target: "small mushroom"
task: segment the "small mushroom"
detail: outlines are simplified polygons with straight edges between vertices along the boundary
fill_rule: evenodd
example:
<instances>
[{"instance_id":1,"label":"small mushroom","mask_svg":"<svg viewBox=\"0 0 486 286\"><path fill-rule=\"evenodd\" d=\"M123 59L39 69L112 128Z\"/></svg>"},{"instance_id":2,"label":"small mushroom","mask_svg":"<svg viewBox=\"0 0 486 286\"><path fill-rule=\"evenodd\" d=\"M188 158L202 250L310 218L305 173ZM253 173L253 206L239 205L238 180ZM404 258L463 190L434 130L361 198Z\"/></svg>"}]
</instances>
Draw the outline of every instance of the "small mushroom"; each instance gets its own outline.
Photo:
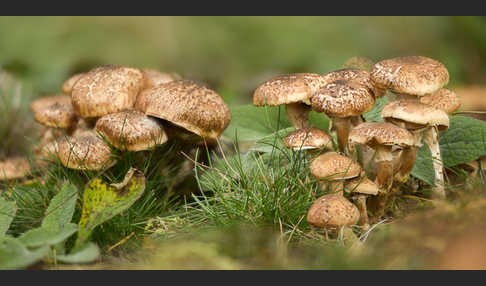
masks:
<instances>
[{"instance_id":1,"label":"small mushroom","mask_svg":"<svg viewBox=\"0 0 486 286\"><path fill-rule=\"evenodd\" d=\"M37 109L34 113L34 117L37 122L44 125L49 127L60 128L66 130L70 134L73 129L77 124L78 118L74 112L71 104L55 103L41 109Z\"/></svg>"},{"instance_id":2,"label":"small mushroom","mask_svg":"<svg viewBox=\"0 0 486 286\"><path fill-rule=\"evenodd\" d=\"M339 150L347 154L351 153L348 147L348 139L349 133L352 127L352 118L361 116L361 114L368 112L373 108L375 101L373 93L369 88L358 81L352 80L337 80L326 85L313 95L311 99L313 111L322 112L332 118L333 124L336 130L339 146Z\"/></svg>"},{"instance_id":3,"label":"small mushroom","mask_svg":"<svg viewBox=\"0 0 486 286\"><path fill-rule=\"evenodd\" d=\"M335 194L328 194L319 198L311 205L306 218L308 223L317 227L324 228L326 232L326 239L328 234L328 230L331 230L343 227L354 225L359 221L360 215L358 208L347 199L341 195Z\"/></svg>"},{"instance_id":4,"label":"small mushroom","mask_svg":"<svg viewBox=\"0 0 486 286\"><path fill-rule=\"evenodd\" d=\"M66 137L58 141L52 145L50 150L53 154L57 155L63 165L71 169L86 170L100 170L113 166L116 162L112 157L110 148L105 142L92 131L90 132L75 136Z\"/></svg>"},{"instance_id":5,"label":"small mushroom","mask_svg":"<svg viewBox=\"0 0 486 286\"><path fill-rule=\"evenodd\" d=\"M432 154L433 162L435 173L435 184L432 190L433 196L440 198L445 198L443 168L438 139L438 131L446 130L449 126L449 117L443 110L412 100L399 100L388 103L382 110L382 118L386 121L391 122L410 131L414 134L418 146L422 140L428 145ZM401 167L401 170L398 172L399 176L408 176L408 171L403 169L407 169L406 165ZM411 150L408 155L403 153L401 157L414 156L415 151ZM412 168L409 165L408 169Z\"/></svg>"},{"instance_id":6,"label":"small mushroom","mask_svg":"<svg viewBox=\"0 0 486 286\"><path fill-rule=\"evenodd\" d=\"M449 82L449 74L446 68L443 64L436 60L421 56L406 56L383 60L375 64L371 72L371 80L375 88L384 92L389 89L394 93L398 95L399 99L406 99L417 100L417 97L424 96L435 92L444 86Z\"/></svg>"},{"instance_id":7,"label":"small mushroom","mask_svg":"<svg viewBox=\"0 0 486 286\"><path fill-rule=\"evenodd\" d=\"M455 92L445 88L443 88L432 94L424 96L420 98L420 102L434 107L442 110L448 114L451 114L457 110L461 106L461 102L459 97Z\"/></svg>"},{"instance_id":8,"label":"small mushroom","mask_svg":"<svg viewBox=\"0 0 486 286\"><path fill-rule=\"evenodd\" d=\"M34 113L51 105L57 103L63 105L71 105L71 97L68 95L53 95L51 96L46 96L40 97L34 100L30 105L31 109Z\"/></svg>"},{"instance_id":9,"label":"small mushroom","mask_svg":"<svg viewBox=\"0 0 486 286\"><path fill-rule=\"evenodd\" d=\"M30 162L26 159L21 157L14 157L10 158L5 159L7 160L0 161L0 180L10 180L23 178L31 174L32 169Z\"/></svg>"},{"instance_id":10,"label":"small mushroom","mask_svg":"<svg viewBox=\"0 0 486 286\"><path fill-rule=\"evenodd\" d=\"M94 118L113 113L133 108L138 94L144 88L144 75L142 71L138 69L128 67L108 66L103 66L91 70L81 77L73 86L71 94L73 107L75 112L82 117L87 118Z\"/></svg>"},{"instance_id":11,"label":"small mushroom","mask_svg":"<svg viewBox=\"0 0 486 286\"><path fill-rule=\"evenodd\" d=\"M182 79L180 78L182 77L177 74L173 73L163 73L157 70L153 69L143 69L142 72L144 73L145 81L145 89L150 88L172 81Z\"/></svg>"},{"instance_id":12,"label":"small mushroom","mask_svg":"<svg viewBox=\"0 0 486 286\"><path fill-rule=\"evenodd\" d=\"M183 128L203 138L216 140L229 124L231 116L229 108L222 98L214 91L200 84L190 80L176 80L148 89L144 91L145 95L144 99L146 104L140 105L145 109L139 110L147 115L162 119Z\"/></svg>"},{"instance_id":13,"label":"small mushroom","mask_svg":"<svg viewBox=\"0 0 486 286\"><path fill-rule=\"evenodd\" d=\"M274 106L285 105L287 117L294 127L297 129L309 127L308 116L310 110L310 97L322 87L326 82L321 75L312 73L297 73L276 77L269 80L260 85L255 91L253 95L253 104L256 106Z\"/></svg>"},{"instance_id":14,"label":"small mushroom","mask_svg":"<svg viewBox=\"0 0 486 286\"><path fill-rule=\"evenodd\" d=\"M353 194L356 200L358 209L360 213L360 224L363 228L365 230L369 229L369 220L368 216L366 203L367 197L371 195L375 196L379 194L379 189L377 185L372 181L365 176L352 179L348 181L344 184L344 188L345 192Z\"/></svg>"},{"instance_id":15,"label":"small mushroom","mask_svg":"<svg viewBox=\"0 0 486 286\"><path fill-rule=\"evenodd\" d=\"M154 118L147 116L143 113L133 110L130 110L106 115L100 118L96 123L95 130L104 136L112 145L121 150L138 151L151 149L158 145L165 143L167 140L167 136L162 125Z\"/></svg>"},{"instance_id":16,"label":"small mushroom","mask_svg":"<svg viewBox=\"0 0 486 286\"><path fill-rule=\"evenodd\" d=\"M81 77L85 75L85 73L78 73L73 75L64 82L61 89L64 94L69 95L71 94L72 89L74 85Z\"/></svg>"},{"instance_id":17,"label":"small mushroom","mask_svg":"<svg viewBox=\"0 0 486 286\"><path fill-rule=\"evenodd\" d=\"M313 176L320 181L321 188L325 188L328 183L330 192L335 192L342 194L343 188L344 190L343 183L347 180L360 176L362 170L359 164L351 159L336 152L328 152L315 158L310 165L310 171Z\"/></svg>"},{"instance_id":18,"label":"small mushroom","mask_svg":"<svg viewBox=\"0 0 486 286\"><path fill-rule=\"evenodd\" d=\"M302 150L306 150L308 155L309 159L312 159L312 150L316 151L329 150L333 150L334 143L331 136L324 131L318 128L312 127L308 127L306 128L298 129L294 131L287 135L284 139L284 143L286 147L295 151Z\"/></svg>"}]
</instances>

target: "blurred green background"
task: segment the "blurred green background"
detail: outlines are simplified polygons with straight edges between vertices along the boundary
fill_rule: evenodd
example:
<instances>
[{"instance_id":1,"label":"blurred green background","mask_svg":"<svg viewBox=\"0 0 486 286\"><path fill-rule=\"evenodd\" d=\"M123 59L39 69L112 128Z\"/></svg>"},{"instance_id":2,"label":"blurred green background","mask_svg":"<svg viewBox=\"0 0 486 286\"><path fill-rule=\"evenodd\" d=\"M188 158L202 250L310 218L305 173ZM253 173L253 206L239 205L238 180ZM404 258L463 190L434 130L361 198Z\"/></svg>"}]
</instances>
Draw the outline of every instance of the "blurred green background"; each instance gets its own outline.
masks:
<instances>
[{"instance_id":1,"label":"blurred green background","mask_svg":"<svg viewBox=\"0 0 486 286\"><path fill-rule=\"evenodd\" d=\"M176 72L185 77L206 82L232 104L247 103L251 101L252 91L263 81L277 74L296 72L310 72L325 73L338 68L351 56L365 56L375 61L392 57L408 55L423 55L442 61L450 71L451 85L486 84L486 17L334 17L0 17L0 67L16 75L32 85L36 94L59 92L62 83L70 74L88 70L96 65L112 64L156 68L162 71Z\"/></svg>"}]
</instances>

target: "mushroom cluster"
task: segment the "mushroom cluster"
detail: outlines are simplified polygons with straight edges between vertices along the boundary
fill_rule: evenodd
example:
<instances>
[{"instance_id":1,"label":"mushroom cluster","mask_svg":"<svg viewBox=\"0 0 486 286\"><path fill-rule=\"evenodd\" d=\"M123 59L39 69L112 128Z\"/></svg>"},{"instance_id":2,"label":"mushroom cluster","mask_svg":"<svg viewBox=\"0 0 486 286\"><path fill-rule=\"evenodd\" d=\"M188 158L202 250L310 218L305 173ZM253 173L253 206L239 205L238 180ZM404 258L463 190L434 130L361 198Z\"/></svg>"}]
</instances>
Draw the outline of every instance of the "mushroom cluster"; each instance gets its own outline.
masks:
<instances>
[{"instance_id":1,"label":"mushroom cluster","mask_svg":"<svg viewBox=\"0 0 486 286\"><path fill-rule=\"evenodd\" d=\"M433 198L445 199L443 168L438 141L438 131L445 130L449 127L449 115L460 107L459 97L452 91L443 87L450 81L448 71L441 62L422 56L408 56L384 60L374 63L366 58L354 57L345 63L344 68L321 75L313 73L303 73L278 76L263 83L254 91L253 102L255 106L268 106L285 105L288 119L296 129L284 139L285 146L295 151L304 149L310 162L310 172L319 182L319 186L327 194L317 199L311 207L306 220L312 225L331 229L356 223L360 217L360 225L365 229L369 227L367 204L367 196L372 196L371 204L374 208L374 217L380 217L383 213L388 198L396 191L398 186L407 182L416 160L418 148L424 143L429 146L434 159L435 183L433 190ZM338 150L335 150L331 135L309 124L308 114L310 110L327 114L331 121L331 133L335 132ZM391 101L383 108L381 116L385 122L366 122L362 115L373 108L377 99L387 95ZM357 203L354 208L345 202L346 196ZM369 172L361 167L368 164L374 165Z\"/></svg>"},{"instance_id":2,"label":"mushroom cluster","mask_svg":"<svg viewBox=\"0 0 486 286\"><path fill-rule=\"evenodd\" d=\"M228 106L218 94L204 85L191 80L182 79L176 74L163 73L150 69L140 69L122 66L101 66L84 73L76 74L66 80L62 86L63 94L37 98L31 105L35 120L46 127L44 134L39 145L35 150L38 159L56 158L67 168L86 170L100 170L109 168L116 163L116 159L112 154L112 148L130 152L152 150L174 138L179 138L190 143L213 142L218 138L228 125L231 117Z\"/></svg>"}]
</instances>

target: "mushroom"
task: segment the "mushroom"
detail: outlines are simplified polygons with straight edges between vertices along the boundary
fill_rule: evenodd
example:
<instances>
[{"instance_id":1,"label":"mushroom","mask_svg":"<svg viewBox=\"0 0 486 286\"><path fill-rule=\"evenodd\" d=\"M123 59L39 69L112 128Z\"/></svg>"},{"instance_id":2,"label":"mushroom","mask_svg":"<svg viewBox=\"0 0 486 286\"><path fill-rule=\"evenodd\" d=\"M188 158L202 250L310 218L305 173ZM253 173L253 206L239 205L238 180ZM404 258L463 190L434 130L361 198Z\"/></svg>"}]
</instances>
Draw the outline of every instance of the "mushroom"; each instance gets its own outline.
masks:
<instances>
[{"instance_id":1,"label":"mushroom","mask_svg":"<svg viewBox=\"0 0 486 286\"><path fill-rule=\"evenodd\" d=\"M37 109L34 113L34 117L36 121L44 125L49 127L60 128L66 130L69 135L77 124L78 118L73 110L72 105L68 104L55 103L43 108Z\"/></svg>"},{"instance_id":2,"label":"mushroom","mask_svg":"<svg viewBox=\"0 0 486 286\"><path fill-rule=\"evenodd\" d=\"M336 130L340 151L350 155L351 152L348 148L348 139L349 133L352 127L352 117L358 117L364 113L370 111L373 107L375 100L372 91L366 86L355 80L337 80L326 85L313 95L311 99L313 111L322 112L332 118L333 124Z\"/></svg>"},{"instance_id":3,"label":"mushroom","mask_svg":"<svg viewBox=\"0 0 486 286\"><path fill-rule=\"evenodd\" d=\"M162 84L172 81L182 79L180 78L182 77L177 74L173 73L163 73L157 70L153 69L143 69L142 72L144 73L145 81L145 89L153 87Z\"/></svg>"},{"instance_id":4,"label":"mushroom","mask_svg":"<svg viewBox=\"0 0 486 286\"><path fill-rule=\"evenodd\" d=\"M328 230L331 230L356 224L359 221L360 215L358 208L347 199L341 195L335 194L328 194L319 198L311 205L306 218L308 223L317 227L324 228L326 233L326 237L328 240Z\"/></svg>"},{"instance_id":5,"label":"mushroom","mask_svg":"<svg viewBox=\"0 0 486 286\"><path fill-rule=\"evenodd\" d=\"M64 94L69 95L71 94L72 89L74 85L81 77L85 75L85 73L78 73L73 75L64 82L61 89Z\"/></svg>"},{"instance_id":6,"label":"mushroom","mask_svg":"<svg viewBox=\"0 0 486 286\"><path fill-rule=\"evenodd\" d=\"M83 118L94 118L113 113L133 108L138 94L143 88L145 83L143 72L138 69L128 67L108 66L104 66L93 69L88 72L77 81L72 88L71 94L74 111Z\"/></svg>"},{"instance_id":7,"label":"mushroom","mask_svg":"<svg viewBox=\"0 0 486 286\"><path fill-rule=\"evenodd\" d=\"M433 191L432 189L433 196L440 198L445 198L444 181L442 161L440 153L440 149L438 141L438 131L446 130L449 126L449 117L443 110L412 100L399 100L388 103L382 110L382 118L386 121L391 122L410 131L414 134L417 147L423 140L428 145L432 154L435 176L435 181ZM407 177L413 166L408 166L405 163L400 169L397 174L399 180L403 180ZM407 161L406 157L412 156L416 156L416 150L410 149L404 149L410 152L406 153L402 153L403 162Z\"/></svg>"},{"instance_id":8,"label":"mushroom","mask_svg":"<svg viewBox=\"0 0 486 286\"><path fill-rule=\"evenodd\" d=\"M309 127L308 116L310 110L310 98L314 92L316 92L326 83L321 75L312 73L297 73L276 77L269 80L260 85L255 91L253 95L253 104L256 106L274 106L285 105L287 117L294 127L297 129Z\"/></svg>"},{"instance_id":9,"label":"mushroom","mask_svg":"<svg viewBox=\"0 0 486 286\"><path fill-rule=\"evenodd\" d=\"M135 106L142 107L140 111L150 116L157 117L193 133L205 139L216 140L229 124L231 116L229 108L222 98L214 91L202 85L190 80L176 80L143 91L145 104Z\"/></svg>"},{"instance_id":10,"label":"mushroom","mask_svg":"<svg viewBox=\"0 0 486 286\"><path fill-rule=\"evenodd\" d=\"M355 56L348 59L343 66L345 68L355 68L368 71L371 71L374 65L374 63L371 59L364 57L359 56Z\"/></svg>"},{"instance_id":11,"label":"mushroom","mask_svg":"<svg viewBox=\"0 0 486 286\"><path fill-rule=\"evenodd\" d=\"M30 174L32 170L30 162L26 159L21 157L12 157L7 159L0 162L0 180L8 180L24 178Z\"/></svg>"},{"instance_id":12,"label":"mushroom","mask_svg":"<svg viewBox=\"0 0 486 286\"><path fill-rule=\"evenodd\" d=\"M109 142L118 149L132 151L148 150L167 141L167 136L162 125L154 118L147 116L143 113L135 110L128 110L110 114L104 116L99 119L96 124L95 129L98 132Z\"/></svg>"},{"instance_id":13,"label":"mushroom","mask_svg":"<svg viewBox=\"0 0 486 286\"><path fill-rule=\"evenodd\" d=\"M287 135L284 139L284 143L286 147L295 151L302 150L306 150L309 159L312 159L311 152L317 150L317 151L326 150L332 150L334 143L331 136L324 131L318 128L312 127L308 127L306 128L298 129L294 131Z\"/></svg>"},{"instance_id":14,"label":"mushroom","mask_svg":"<svg viewBox=\"0 0 486 286\"><path fill-rule=\"evenodd\" d=\"M357 194L352 197L356 199L357 206L360 213L360 224L364 230L369 229L369 222L366 203L367 197L370 195L378 195L379 189L375 183L365 176L364 176L351 179L344 184L344 191L348 193Z\"/></svg>"},{"instance_id":15,"label":"mushroom","mask_svg":"<svg viewBox=\"0 0 486 286\"><path fill-rule=\"evenodd\" d=\"M455 92L445 88L442 88L432 94L424 96L420 98L420 102L434 107L442 110L448 114L451 114L457 110L461 105L460 99Z\"/></svg>"},{"instance_id":16,"label":"mushroom","mask_svg":"<svg viewBox=\"0 0 486 286\"><path fill-rule=\"evenodd\" d=\"M435 92L445 85L449 82L449 73L443 64L436 60L421 56L406 56L383 60L375 64L371 72L371 81L377 90L384 92L389 89L398 96L399 99L406 99L417 100L417 97L424 96Z\"/></svg>"},{"instance_id":17,"label":"mushroom","mask_svg":"<svg viewBox=\"0 0 486 286\"><path fill-rule=\"evenodd\" d=\"M328 152L315 158L310 165L310 171L313 176L318 179L322 190L329 184L329 192L342 194L343 188L343 183L347 180L360 176L362 170L359 164L351 159L336 152Z\"/></svg>"},{"instance_id":18,"label":"mushroom","mask_svg":"<svg viewBox=\"0 0 486 286\"><path fill-rule=\"evenodd\" d=\"M71 97L68 95L53 95L51 96L46 96L40 97L36 99L31 103L30 107L31 109L34 113L49 106L53 104L58 103L62 105L71 105Z\"/></svg>"},{"instance_id":19,"label":"mushroom","mask_svg":"<svg viewBox=\"0 0 486 286\"><path fill-rule=\"evenodd\" d=\"M390 123L369 122L365 122L353 128L349 135L349 143L367 145L376 151L375 161L377 165L377 171L376 182L381 191L385 193L389 191L393 183L393 178L394 172L392 150L392 146L403 147L401 148L416 146L414 136L407 130ZM416 158L412 157L410 158L402 158L405 160L411 160L412 167ZM406 165L411 162L405 162Z\"/></svg>"},{"instance_id":20,"label":"mushroom","mask_svg":"<svg viewBox=\"0 0 486 286\"><path fill-rule=\"evenodd\" d=\"M92 131L91 132L87 132L77 136L72 136L63 138L60 140L55 142L44 149L59 158L62 164L68 168L82 170L99 170L113 166L116 162L112 157L110 148L105 142ZM51 148L52 149L46 150L47 148Z\"/></svg>"}]
</instances>

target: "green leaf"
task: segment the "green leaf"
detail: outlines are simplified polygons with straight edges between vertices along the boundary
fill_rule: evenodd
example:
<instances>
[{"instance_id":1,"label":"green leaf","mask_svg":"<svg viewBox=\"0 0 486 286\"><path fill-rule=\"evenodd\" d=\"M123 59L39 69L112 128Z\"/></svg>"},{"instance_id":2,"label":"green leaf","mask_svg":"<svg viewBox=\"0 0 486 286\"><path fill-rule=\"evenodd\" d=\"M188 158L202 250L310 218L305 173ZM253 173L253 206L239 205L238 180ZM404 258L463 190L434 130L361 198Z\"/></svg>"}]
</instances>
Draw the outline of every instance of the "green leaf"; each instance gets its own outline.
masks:
<instances>
[{"instance_id":1,"label":"green leaf","mask_svg":"<svg viewBox=\"0 0 486 286\"><path fill-rule=\"evenodd\" d=\"M56 256L56 260L66 263L89 263L94 261L98 258L100 254L100 250L96 244L89 242L91 243L88 243L84 244L80 247L73 253L72 253L65 255L58 255Z\"/></svg>"},{"instance_id":2,"label":"green leaf","mask_svg":"<svg viewBox=\"0 0 486 286\"><path fill-rule=\"evenodd\" d=\"M384 96L379 98L375 101L375 104L373 108L373 109L363 115L363 118L364 116L366 122L382 122L384 121L381 116L381 112L384 107L390 100L389 96Z\"/></svg>"},{"instance_id":3,"label":"green leaf","mask_svg":"<svg viewBox=\"0 0 486 286\"><path fill-rule=\"evenodd\" d=\"M486 154L486 122L469 117L461 116L450 116L450 124L449 129L439 134L439 141L444 167L450 167L469 162L477 159L481 156Z\"/></svg>"},{"instance_id":4,"label":"green leaf","mask_svg":"<svg viewBox=\"0 0 486 286\"><path fill-rule=\"evenodd\" d=\"M435 174L434 171L432 156L431 152L428 146L425 143L418 151L416 160L413 168L411 172L411 175L429 184L430 185L434 185Z\"/></svg>"},{"instance_id":5,"label":"green leaf","mask_svg":"<svg viewBox=\"0 0 486 286\"><path fill-rule=\"evenodd\" d=\"M52 245L63 242L65 240L75 233L78 229L77 225L73 223L67 223L63 228L43 227L32 229L24 233L19 236L19 240L27 246L30 247L36 247L46 245Z\"/></svg>"},{"instance_id":6,"label":"green leaf","mask_svg":"<svg viewBox=\"0 0 486 286\"><path fill-rule=\"evenodd\" d=\"M83 205L81 218L79 224L78 238L75 245L77 249L85 242L86 242L94 228L99 225L127 209L143 194L145 187L145 178L143 173L133 168L127 172L122 184L111 185L104 183L100 178L96 178L91 181L85 189L83 199Z\"/></svg>"},{"instance_id":7,"label":"green leaf","mask_svg":"<svg viewBox=\"0 0 486 286\"><path fill-rule=\"evenodd\" d=\"M57 195L53 197L46 211L46 215L42 222L42 227L46 227L54 229L59 229L63 228L66 224L70 223L75 209L75 204L78 197L77 192L77 188L72 184L66 181L62 186L60 191Z\"/></svg>"},{"instance_id":8,"label":"green leaf","mask_svg":"<svg viewBox=\"0 0 486 286\"><path fill-rule=\"evenodd\" d=\"M17 210L17 207L15 201L11 201L11 202L7 201L0 197L0 237L2 237L7 231L14 217Z\"/></svg>"},{"instance_id":9,"label":"green leaf","mask_svg":"<svg viewBox=\"0 0 486 286\"><path fill-rule=\"evenodd\" d=\"M24 268L42 259L48 254L49 248L48 246L44 246L33 250L30 250L17 239L9 236L4 236L6 237L0 238L0 269L15 269Z\"/></svg>"}]
</instances>

